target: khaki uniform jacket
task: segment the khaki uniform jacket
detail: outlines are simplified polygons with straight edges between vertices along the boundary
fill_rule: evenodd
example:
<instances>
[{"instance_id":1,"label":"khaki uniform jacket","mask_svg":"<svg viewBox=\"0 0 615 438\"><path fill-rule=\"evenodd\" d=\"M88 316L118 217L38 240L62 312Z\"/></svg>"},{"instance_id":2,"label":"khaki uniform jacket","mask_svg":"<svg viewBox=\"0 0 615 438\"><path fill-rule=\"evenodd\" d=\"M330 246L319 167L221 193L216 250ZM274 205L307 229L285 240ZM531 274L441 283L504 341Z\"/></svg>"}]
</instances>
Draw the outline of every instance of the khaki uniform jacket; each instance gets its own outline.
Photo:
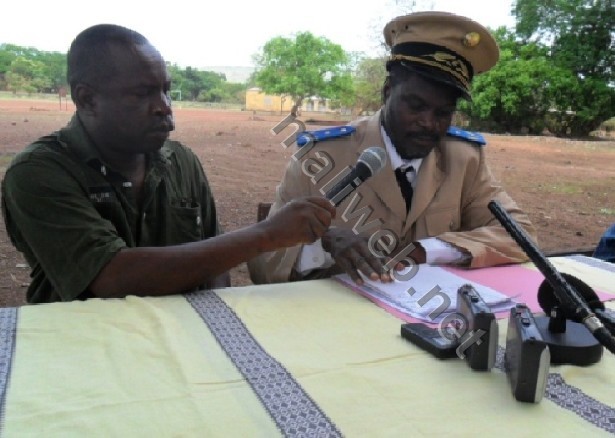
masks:
<instances>
[{"instance_id":1,"label":"khaki uniform jacket","mask_svg":"<svg viewBox=\"0 0 615 438\"><path fill-rule=\"evenodd\" d=\"M497 200L508 213L535 239L535 231L528 218L494 179L485 161L485 152L481 145L448 135L423 161L419 170L410 211L406 215L406 206L389 159L385 168L366 181L337 208L337 215L332 226L351 228L365 236L377 239L386 229L389 237L383 240L387 245L396 244L397 252L418 239L436 237L457 247L471 255L470 267L474 268L526 261L526 255L486 207L491 200ZM349 136L309 144L299 149L291 158L269 214L273 214L285 204L295 198L311 195L321 196L339 180L336 175L354 165L363 150L374 145L385 148L380 129L380 111L373 116L351 123L357 130ZM283 282L301 278L293 269L302 246L298 246L260 255L249 263L251 278L256 283ZM311 278L330 275L335 272L329 270Z\"/></svg>"}]
</instances>

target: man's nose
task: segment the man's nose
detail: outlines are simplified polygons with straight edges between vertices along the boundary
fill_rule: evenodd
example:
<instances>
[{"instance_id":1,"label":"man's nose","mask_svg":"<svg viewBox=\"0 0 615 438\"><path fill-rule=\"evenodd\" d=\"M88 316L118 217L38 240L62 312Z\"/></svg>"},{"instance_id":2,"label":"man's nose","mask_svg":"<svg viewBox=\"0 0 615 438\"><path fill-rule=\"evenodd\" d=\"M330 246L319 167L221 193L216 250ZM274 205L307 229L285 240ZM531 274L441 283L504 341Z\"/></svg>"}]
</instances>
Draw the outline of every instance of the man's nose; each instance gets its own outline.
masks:
<instances>
[{"instance_id":1,"label":"man's nose","mask_svg":"<svg viewBox=\"0 0 615 438\"><path fill-rule=\"evenodd\" d=\"M157 115L162 115L164 116L172 114L171 103L171 99L168 93L162 91L157 97L153 103L154 107L154 113Z\"/></svg>"},{"instance_id":2,"label":"man's nose","mask_svg":"<svg viewBox=\"0 0 615 438\"><path fill-rule=\"evenodd\" d=\"M435 131L438 126L438 120L436 116L434 111L428 111L430 110L422 112L420 119L419 117L419 122L422 128L429 131Z\"/></svg>"}]
</instances>

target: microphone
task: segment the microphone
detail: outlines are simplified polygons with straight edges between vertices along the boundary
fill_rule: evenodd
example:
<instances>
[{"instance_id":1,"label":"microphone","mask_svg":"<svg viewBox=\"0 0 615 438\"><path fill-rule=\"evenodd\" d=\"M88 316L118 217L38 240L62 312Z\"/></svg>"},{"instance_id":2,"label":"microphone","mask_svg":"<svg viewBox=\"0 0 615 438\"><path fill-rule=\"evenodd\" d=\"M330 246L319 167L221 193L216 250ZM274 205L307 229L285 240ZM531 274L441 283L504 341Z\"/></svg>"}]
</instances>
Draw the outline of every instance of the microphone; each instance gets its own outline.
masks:
<instances>
[{"instance_id":1,"label":"microphone","mask_svg":"<svg viewBox=\"0 0 615 438\"><path fill-rule=\"evenodd\" d=\"M337 207L345 200L347 196L366 180L374 175L385 167L387 158L386 151L381 147L373 146L364 150L359 157L356 164L346 176L325 193L325 197L331 201Z\"/></svg>"},{"instance_id":2,"label":"microphone","mask_svg":"<svg viewBox=\"0 0 615 438\"><path fill-rule=\"evenodd\" d=\"M533 242L527 234L502 207L497 201L491 200L488 205L489 209L509 234L524 251L545 278L550 285L558 302L572 316L588 329L596 340L615 355L615 338L573 286L555 268Z\"/></svg>"}]
</instances>

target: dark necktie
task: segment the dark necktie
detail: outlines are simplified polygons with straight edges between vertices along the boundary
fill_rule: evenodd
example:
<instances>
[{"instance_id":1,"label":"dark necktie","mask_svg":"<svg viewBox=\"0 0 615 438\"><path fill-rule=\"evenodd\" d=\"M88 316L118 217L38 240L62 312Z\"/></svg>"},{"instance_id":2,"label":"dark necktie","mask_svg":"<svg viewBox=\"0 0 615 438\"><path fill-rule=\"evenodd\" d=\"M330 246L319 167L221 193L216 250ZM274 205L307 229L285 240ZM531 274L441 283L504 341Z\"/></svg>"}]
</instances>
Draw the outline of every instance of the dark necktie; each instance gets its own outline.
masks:
<instances>
[{"instance_id":1,"label":"dark necktie","mask_svg":"<svg viewBox=\"0 0 615 438\"><path fill-rule=\"evenodd\" d=\"M409 212L412 200L413 195L413 191L411 183L409 182L406 174L414 169L411 166L403 170L400 168L396 169L395 172L398 184L399 184L402 194L406 202L406 211Z\"/></svg>"}]
</instances>

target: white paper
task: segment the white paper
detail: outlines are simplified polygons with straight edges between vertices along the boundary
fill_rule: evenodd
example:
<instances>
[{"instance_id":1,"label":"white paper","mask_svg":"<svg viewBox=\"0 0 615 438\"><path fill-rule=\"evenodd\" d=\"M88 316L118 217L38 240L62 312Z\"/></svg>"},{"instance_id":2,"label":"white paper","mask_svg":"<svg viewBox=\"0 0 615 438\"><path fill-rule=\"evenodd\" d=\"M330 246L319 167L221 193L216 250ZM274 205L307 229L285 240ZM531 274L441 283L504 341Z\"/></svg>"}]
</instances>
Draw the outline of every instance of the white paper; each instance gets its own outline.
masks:
<instances>
[{"instance_id":1,"label":"white paper","mask_svg":"<svg viewBox=\"0 0 615 438\"><path fill-rule=\"evenodd\" d=\"M490 288L465 279L436 266L420 265L411 279L404 281L395 280L390 283L383 283L379 281L373 281L363 276L364 282L363 286L357 286L347 274L337 275L338 279L356 288L391 307L414 318L428 322L437 323L450 314L456 312L457 298L457 290L464 284L471 284L494 313L510 309L516 304L512 299Z\"/></svg>"}]
</instances>

